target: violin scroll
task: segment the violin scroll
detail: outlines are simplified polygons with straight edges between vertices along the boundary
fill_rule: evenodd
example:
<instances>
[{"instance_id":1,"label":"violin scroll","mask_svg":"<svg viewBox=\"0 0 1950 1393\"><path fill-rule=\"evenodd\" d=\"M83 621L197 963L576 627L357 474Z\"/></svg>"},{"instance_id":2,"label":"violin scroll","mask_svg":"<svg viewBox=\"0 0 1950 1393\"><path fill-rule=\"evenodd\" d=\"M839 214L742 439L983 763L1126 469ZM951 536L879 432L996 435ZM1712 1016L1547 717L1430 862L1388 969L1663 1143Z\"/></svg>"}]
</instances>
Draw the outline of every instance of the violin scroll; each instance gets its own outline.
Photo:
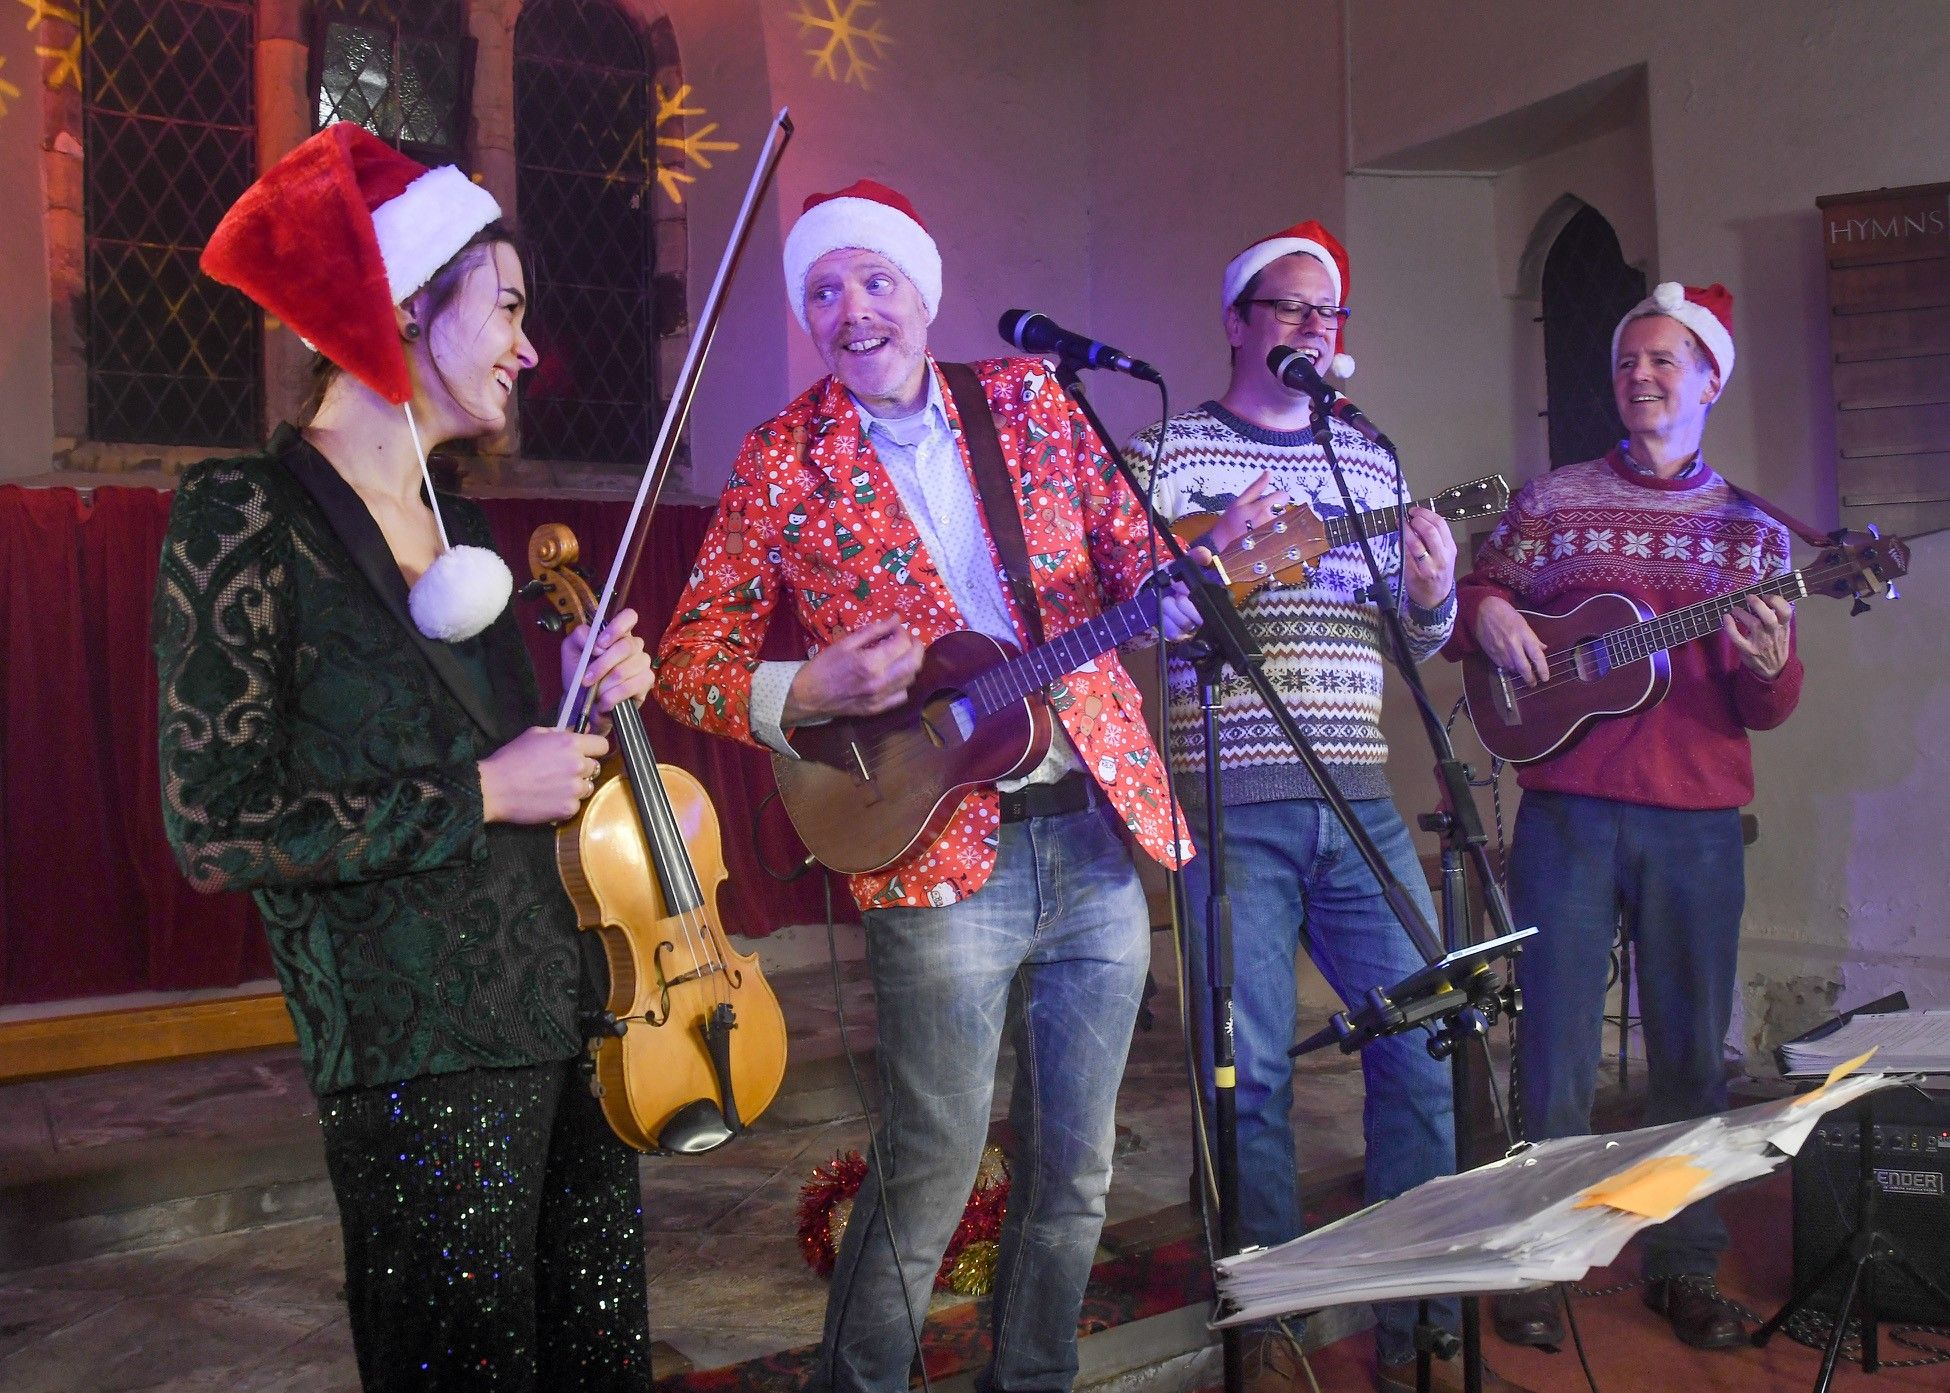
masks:
<instances>
[{"instance_id":1,"label":"violin scroll","mask_svg":"<svg viewBox=\"0 0 1950 1393\"><path fill-rule=\"evenodd\" d=\"M528 547L528 560L532 579L523 591L524 598L542 598L552 607L542 621L552 632L567 632L587 623L596 610L597 599L589 583L575 565L580 558L580 544L570 528L561 523L546 523L537 527L531 535Z\"/></svg>"}]
</instances>

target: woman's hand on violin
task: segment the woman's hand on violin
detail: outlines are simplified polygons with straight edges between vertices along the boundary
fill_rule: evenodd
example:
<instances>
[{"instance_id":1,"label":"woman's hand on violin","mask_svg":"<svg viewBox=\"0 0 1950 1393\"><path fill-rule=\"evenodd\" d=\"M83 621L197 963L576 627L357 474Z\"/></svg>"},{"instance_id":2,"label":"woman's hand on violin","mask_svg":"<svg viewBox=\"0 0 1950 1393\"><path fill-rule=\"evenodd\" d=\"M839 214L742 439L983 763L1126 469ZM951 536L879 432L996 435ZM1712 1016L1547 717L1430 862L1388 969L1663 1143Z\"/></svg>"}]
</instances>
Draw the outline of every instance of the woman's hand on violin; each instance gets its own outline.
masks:
<instances>
[{"instance_id":1,"label":"woman's hand on violin","mask_svg":"<svg viewBox=\"0 0 1950 1393\"><path fill-rule=\"evenodd\" d=\"M583 682L584 689L596 691L595 714L602 717L625 698L641 702L650 690L653 678L652 665L643 641L632 632L637 616L633 609L623 609L603 627ZM589 642L586 626L572 631L563 642L561 660L564 686L573 680L576 666Z\"/></svg>"},{"instance_id":2,"label":"woman's hand on violin","mask_svg":"<svg viewBox=\"0 0 1950 1393\"><path fill-rule=\"evenodd\" d=\"M601 736L545 727L529 728L479 764L484 821L534 825L559 822L573 816L583 800L592 795L608 743Z\"/></svg>"}]
</instances>

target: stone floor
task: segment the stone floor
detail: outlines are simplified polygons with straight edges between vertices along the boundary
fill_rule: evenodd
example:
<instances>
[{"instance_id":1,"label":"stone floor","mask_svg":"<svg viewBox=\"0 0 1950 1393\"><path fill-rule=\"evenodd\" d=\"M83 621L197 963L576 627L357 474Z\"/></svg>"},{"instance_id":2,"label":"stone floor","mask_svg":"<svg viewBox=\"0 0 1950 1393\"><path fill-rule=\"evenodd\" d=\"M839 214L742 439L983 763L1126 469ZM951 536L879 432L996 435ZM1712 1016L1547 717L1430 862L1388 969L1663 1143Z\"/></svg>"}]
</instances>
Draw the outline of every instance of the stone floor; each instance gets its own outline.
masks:
<instances>
[{"instance_id":1,"label":"stone floor","mask_svg":"<svg viewBox=\"0 0 1950 1393\"><path fill-rule=\"evenodd\" d=\"M17 1393L78 1389L314 1393L357 1386L340 1291L340 1241L319 1154L311 1099L290 1051L265 1051L0 1088L0 1390ZM793 1219L800 1186L814 1166L865 1143L863 1111L839 1047L840 1030L828 971L816 968L772 975L788 1019L794 1059L782 1097L745 1137L699 1158L645 1158L642 1171L653 1330L661 1372L710 1368L816 1342L826 1289L798 1254ZM1112 1224L1185 1203L1190 1149L1189 1113L1168 940L1159 935L1155 1025L1139 1032L1120 1094L1120 1154L1108 1208ZM1308 1169L1344 1172L1359 1162L1359 1064L1331 1053L1306 1061L1295 1114ZM872 998L857 962L842 972L847 1021L863 1075L871 1076Z\"/></svg>"}]
</instances>

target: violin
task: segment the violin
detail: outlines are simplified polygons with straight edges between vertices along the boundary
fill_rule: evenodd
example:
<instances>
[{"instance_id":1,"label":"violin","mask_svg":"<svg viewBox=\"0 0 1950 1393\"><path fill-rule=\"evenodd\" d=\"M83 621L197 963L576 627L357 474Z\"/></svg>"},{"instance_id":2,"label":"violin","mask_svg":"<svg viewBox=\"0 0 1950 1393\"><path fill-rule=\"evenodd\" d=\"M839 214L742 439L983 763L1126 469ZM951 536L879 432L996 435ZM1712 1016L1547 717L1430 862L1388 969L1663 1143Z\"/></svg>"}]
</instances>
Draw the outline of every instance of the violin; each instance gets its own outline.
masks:
<instances>
[{"instance_id":1,"label":"violin","mask_svg":"<svg viewBox=\"0 0 1950 1393\"><path fill-rule=\"evenodd\" d=\"M739 954L729 947L715 904L726 876L718 814L698 779L681 768L657 763L636 702L624 700L611 711L612 749L603 762L594 793L557 830L556 861L582 930L597 933L608 967L609 991L589 1044L596 1092L612 1130L637 1150L694 1154L714 1148L737 1134L772 1103L781 1085L787 1056L783 1014L754 954ZM596 609L596 597L575 567L580 547L568 526L546 523L531 535L528 558L535 586L554 608L563 631L586 624Z\"/></svg>"}]
</instances>

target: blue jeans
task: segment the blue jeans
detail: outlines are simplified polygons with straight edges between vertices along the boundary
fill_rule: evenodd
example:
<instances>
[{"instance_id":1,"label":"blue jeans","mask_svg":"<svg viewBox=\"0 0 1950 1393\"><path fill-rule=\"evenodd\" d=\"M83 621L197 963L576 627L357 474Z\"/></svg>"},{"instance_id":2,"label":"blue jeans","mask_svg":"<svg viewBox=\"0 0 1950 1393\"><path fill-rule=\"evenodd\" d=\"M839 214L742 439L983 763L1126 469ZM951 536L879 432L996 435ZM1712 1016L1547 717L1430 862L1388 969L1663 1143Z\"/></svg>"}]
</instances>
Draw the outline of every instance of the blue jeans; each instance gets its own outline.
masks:
<instances>
[{"instance_id":1,"label":"blue jeans","mask_svg":"<svg viewBox=\"0 0 1950 1393\"><path fill-rule=\"evenodd\" d=\"M934 1275L969 1198L989 1127L998 1053L1006 1022L1017 1057L1009 1113L1017 1140L991 1310L994 1354L980 1386L998 1393L1067 1390L1077 1374L1077 1319L1103 1221L1113 1153L1115 1101L1149 964L1148 912L1131 856L1104 807L1002 826L993 876L975 896L944 908L874 910L865 914L867 957L877 999L878 1065L882 1090L879 1168L871 1162L843 1234L829 1293L817 1389L905 1391L915 1350L908 1321L925 1319ZM903 1267L896 1269L883 1216L891 1216Z\"/></svg>"},{"instance_id":2,"label":"blue jeans","mask_svg":"<svg viewBox=\"0 0 1950 1393\"><path fill-rule=\"evenodd\" d=\"M1526 791L1516 823L1509 876L1513 915L1518 927L1539 926L1518 961L1524 1008L1518 1027L1519 1093L1527 1135L1538 1140L1587 1134L1599 1063L1609 954L1620 918L1635 945L1641 1024L1649 1062L1645 1126L1723 1112L1728 1100L1722 1046L1730 1021L1744 884L1738 810L1669 810L1579 795ZM1646 1233L1643 1243L1646 1276L1711 1275L1727 1242L1726 1229L1711 1201L1700 1201Z\"/></svg>"},{"instance_id":3,"label":"blue jeans","mask_svg":"<svg viewBox=\"0 0 1950 1393\"><path fill-rule=\"evenodd\" d=\"M1327 805L1318 799L1297 799L1226 807L1224 819L1234 943L1233 991L1241 1230L1245 1243L1272 1246L1303 1232L1291 1111L1294 1079L1287 1051L1296 1036L1295 956L1303 944L1318 968L1342 998L1357 1001L1373 987L1393 984L1423 965L1372 874ZM1454 1169L1454 1119L1449 1069L1426 1053L1426 1034L1419 1030L1378 1040L1362 1051L1367 1198L1379 1202ZM1203 814L1190 818L1201 853L1186 868L1192 968L1190 1007L1197 1015L1201 1073L1209 1110L1212 1098L1204 915L1208 868ZM1433 928L1436 922L1425 879L1407 830L1390 799L1363 799L1352 805L1393 873L1405 884ZM1398 1363L1413 1356L1414 1302L1377 1304L1377 1350L1383 1363ZM1435 1322L1457 1329L1459 1304L1449 1298L1432 1303Z\"/></svg>"}]
</instances>

